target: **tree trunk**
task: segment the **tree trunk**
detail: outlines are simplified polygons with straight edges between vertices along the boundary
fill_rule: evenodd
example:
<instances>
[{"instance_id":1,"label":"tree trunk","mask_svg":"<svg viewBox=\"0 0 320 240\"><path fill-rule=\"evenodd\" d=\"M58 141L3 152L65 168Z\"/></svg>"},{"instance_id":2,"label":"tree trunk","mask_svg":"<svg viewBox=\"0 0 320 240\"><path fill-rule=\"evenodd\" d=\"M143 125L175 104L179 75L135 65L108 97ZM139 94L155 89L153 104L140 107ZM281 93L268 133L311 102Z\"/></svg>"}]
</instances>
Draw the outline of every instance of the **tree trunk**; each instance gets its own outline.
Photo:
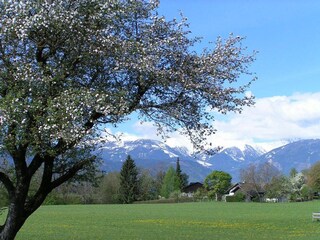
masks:
<instances>
[{"instance_id":1,"label":"tree trunk","mask_svg":"<svg viewBox=\"0 0 320 240\"><path fill-rule=\"evenodd\" d=\"M13 203L11 203L9 207L8 212L7 218L5 223L0 229L0 240L13 240L27 218L24 214L24 210L23 207L19 207L17 206Z\"/></svg>"}]
</instances>

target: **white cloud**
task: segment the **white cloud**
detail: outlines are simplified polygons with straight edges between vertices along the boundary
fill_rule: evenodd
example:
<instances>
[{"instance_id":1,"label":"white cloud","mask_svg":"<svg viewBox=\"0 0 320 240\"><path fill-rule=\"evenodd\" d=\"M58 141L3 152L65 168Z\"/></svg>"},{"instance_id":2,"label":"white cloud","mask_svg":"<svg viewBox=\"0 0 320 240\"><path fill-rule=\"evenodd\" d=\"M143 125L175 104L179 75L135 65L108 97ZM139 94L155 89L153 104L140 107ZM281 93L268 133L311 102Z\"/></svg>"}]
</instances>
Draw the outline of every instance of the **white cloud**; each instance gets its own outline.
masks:
<instances>
[{"instance_id":1,"label":"white cloud","mask_svg":"<svg viewBox=\"0 0 320 240\"><path fill-rule=\"evenodd\" d=\"M228 117L228 120L219 120L214 123L218 131L215 137L214 135L215 142L220 141L226 145L230 145L230 143L239 143L243 142L251 144L258 144L267 146L271 144L272 147L283 143L283 140L288 139L295 139L300 138L304 139L309 138L320 138L320 93L306 93L304 94L295 94L291 96L277 96L266 98L257 99L254 107L249 108L245 108L242 114L233 114Z\"/></svg>"},{"instance_id":2,"label":"white cloud","mask_svg":"<svg viewBox=\"0 0 320 240\"><path fill-rule=\"evenodd\" d=\"M225 117L220 117L213 123L218 132L208 139L215 146L221 146L225 147L236 146L242 146L245 144L260 146L268 150L285 144L287 140L297 139L320 138L320 92L317 93L306 93L302 94L298 93L291 96L278 96L256 99L256 104L252 107L244 108L242 114L229 114ZM138 121L132 127L134 134L123 133L122 140L135 140L141 138L163 140L157 134L156 127L151 123L147 122L141 125ZM173 147L180 146L184 146L193 151L192 146L186 137L176 133L172 133L165 143Z\"/></svg>"}]
</instances>

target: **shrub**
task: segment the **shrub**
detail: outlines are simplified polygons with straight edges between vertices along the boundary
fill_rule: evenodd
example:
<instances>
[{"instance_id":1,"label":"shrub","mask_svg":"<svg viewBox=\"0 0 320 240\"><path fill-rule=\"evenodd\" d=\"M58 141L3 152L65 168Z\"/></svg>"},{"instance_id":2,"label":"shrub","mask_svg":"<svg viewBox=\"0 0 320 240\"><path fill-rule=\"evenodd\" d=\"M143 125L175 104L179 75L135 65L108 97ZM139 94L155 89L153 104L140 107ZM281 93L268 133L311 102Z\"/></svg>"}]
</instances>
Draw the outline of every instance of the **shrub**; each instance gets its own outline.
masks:
<instances>
[{"instance_id":1,"label":"shrub","mask_svg":"<svg viewBox=\"0 0 320 240\"><path fill-rule=\"evenodd\" d=\"M171 191L169 198L171 198L175 200L175 202L179 202L179 201L181 198L181 194L180 190L176 190L172 192Z\"/></svg>"},{"instance_id":2,"label":"shrub","mask_svg":"<svg viewBox=\"0 0 320 240\"><path fill-rule=\"evenodd\" d=\"M246 197L244 193L237 193L236 195L232 196L226 196L226 202L243 202L245 201L245 197Z\"/></svg>"}]
</instances>

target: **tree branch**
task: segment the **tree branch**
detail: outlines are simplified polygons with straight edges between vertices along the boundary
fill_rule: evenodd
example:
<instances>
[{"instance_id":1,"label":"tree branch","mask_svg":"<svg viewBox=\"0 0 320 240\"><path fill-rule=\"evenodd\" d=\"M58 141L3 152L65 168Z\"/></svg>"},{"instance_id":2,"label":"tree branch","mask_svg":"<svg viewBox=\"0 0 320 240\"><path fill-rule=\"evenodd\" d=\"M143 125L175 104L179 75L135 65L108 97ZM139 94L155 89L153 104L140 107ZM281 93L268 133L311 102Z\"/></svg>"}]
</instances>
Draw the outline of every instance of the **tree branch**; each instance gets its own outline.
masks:
<instances>
[{"instance_id":1,"label":"tree branch","mask_svg":"<svg viewBox=\"0 0 320 240\"><path fill-rule=\"evenodd\" d=\"M33 175L40 167L44 161L44 159L38 152L33 158L33 159L29 165L28 168L28 174L29 176L33 176Z\"/></svg>"},{"instance_id":2,"label":"tree branch","mask_svg":"<svg viewBox=\"0 0 320 240\"><path fill-rule=\"evenodd\" d=\"M9 176L2 172L0 172L0 182L2 182L7 190L9 194L10 199L13 195L15 191L15 188L13 183L10 179Z\"/></svg>"},{"instance_id":3,"label":"tree branch","mask_svg":"<svg viewBox=\"0 0 320 240\"><path fill-rule=\"evenodd\" d=\"M25 211L29 214L30 214L36 210L42 203L48 194L55 188L59 186L68 180L75 176L76 173L80 170L86 165L90 163L93 159L86 159L73 165L73 167L69 168L66 173L55 180L49 183L48 184L49 178L49 176L43 176L42 182L36 194L26 202L25 207ZM44 175L48 173L45 173L46 169L44 169ZM50 168L50 166L47 167Z\"/></svg>"},{"instance_id":4,"label":"tree branch","mask_svg":"<svg viewBox=\"0 0 320 240\"><path fill-rule=\"evenodd\" d=\"M70 168L66 171L66 173L58 178L51 182L51 190L57 187L68 180L75 176L78 171L82 169L83 169L84 166L92 162L94 160L90 159L86 159L82 161L75 164Z\"/></svg>"},{"instance_id":5,"label":"tree branch","mask_svg":"<svg viewBox=\"0 0 320 240\"><path fill-rule=\"evenodd\" d=\"M42 63L44 65L46 65L47 58L43 56L44 44L45 43L41 43L37 48L36 54L36 58L37 62Z\"/></svg>"},{"instance_id":6,"label":"tree branch","mask_svg":"<svg viewBox=\"0 0 320 240\"><path fill-rule=\"evenodd\" d=\"M28 200L25 204L25 211L29 214L30 214L36 210L42 203L48 194L52 191L51 184L53 165L54 157L46 157L46 159L42 158L43 159L45 164L44 166L42 178L40 186L35 195ZM41 162L40 157L35 160L37 161L33 166L32 170L36 169L36 163L40 163Z\"/></svg>"}]
</instances>

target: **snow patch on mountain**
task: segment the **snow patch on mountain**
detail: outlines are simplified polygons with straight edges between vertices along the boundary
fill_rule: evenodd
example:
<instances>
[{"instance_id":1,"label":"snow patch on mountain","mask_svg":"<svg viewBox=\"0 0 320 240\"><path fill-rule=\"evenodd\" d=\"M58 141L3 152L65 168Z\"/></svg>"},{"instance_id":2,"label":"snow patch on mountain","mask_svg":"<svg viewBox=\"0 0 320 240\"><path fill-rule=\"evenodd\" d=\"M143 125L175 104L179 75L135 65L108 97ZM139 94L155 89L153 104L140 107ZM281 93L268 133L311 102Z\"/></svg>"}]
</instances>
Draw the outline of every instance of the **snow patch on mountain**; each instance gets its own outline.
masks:
<instances>
[{"instance_id":1,"label":"snow patch on mountain","mask_svg":"<svg viewBox=\"0 0 320 240\"><path fill-rule=\"evenodd\" d=\"M237 162L240 161L244 161L244 152L239 149L240 148L233 147L231 148L225 149L223 152L227 155L233 160Z\"/></svg>"},{"instance_id":2,"label":"snow patch on mountain","mask_svg":"<svg viewBox=\"0 0 320 240\"><path fill-rule=\"evenodd\" d=\"M205 167L210 167L213 165L205 161L197 160L197 162L201 165Z\"/></svg>"}]
</instances>

